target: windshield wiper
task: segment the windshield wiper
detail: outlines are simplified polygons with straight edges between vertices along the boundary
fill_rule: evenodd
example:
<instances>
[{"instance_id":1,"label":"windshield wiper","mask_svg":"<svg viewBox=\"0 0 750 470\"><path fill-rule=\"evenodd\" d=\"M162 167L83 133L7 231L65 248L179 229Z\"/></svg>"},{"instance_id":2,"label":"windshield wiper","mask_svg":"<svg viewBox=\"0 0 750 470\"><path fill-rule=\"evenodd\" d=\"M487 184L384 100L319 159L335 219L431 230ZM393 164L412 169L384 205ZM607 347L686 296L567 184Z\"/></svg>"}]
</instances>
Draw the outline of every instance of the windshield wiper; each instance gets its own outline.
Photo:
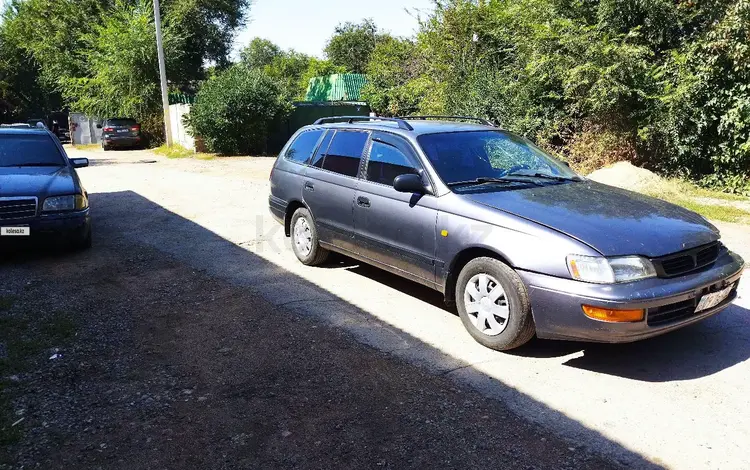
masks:
<instances>
[{"instance_id":1,"label":"windshield wiper","mask_svg":"<svg viewBox=\"0 0 750 470\"><path fill-rule=\"evenodd\" d=\"M473 180L460 181L456 182L447 183L447 186L450 187L468 185L500 184L517 183L529 184L533 184L538 186L542 186L542 184L537 182L521 179L503 177L503 178L480 177Z\"/></svg>"},{"instance_id":2,"label":"windshield wiper","mask_svg":"<svg viewBox=\"0 0 750 470\"><path fill-rule=\"evenodd\" d=\"M512 173L507 176L518 177L524 177L545 179L564 182L574 181L575 182L579 182L583 180L579 177L568 177L558 176L541 173L528 174L518 173Z\"/></svg>"}]
</instances>

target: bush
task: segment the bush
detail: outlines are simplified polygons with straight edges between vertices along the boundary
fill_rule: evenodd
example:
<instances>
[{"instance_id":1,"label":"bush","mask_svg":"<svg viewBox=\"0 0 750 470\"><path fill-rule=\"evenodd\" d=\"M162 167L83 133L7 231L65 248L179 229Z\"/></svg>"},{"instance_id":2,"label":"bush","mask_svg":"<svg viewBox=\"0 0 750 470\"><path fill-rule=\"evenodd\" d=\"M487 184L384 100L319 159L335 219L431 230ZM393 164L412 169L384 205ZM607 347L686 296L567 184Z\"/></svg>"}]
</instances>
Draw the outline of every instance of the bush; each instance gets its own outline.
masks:
<instances>
[{"instance_id":1,"label":"bush","mask_svg":"<svg viewBox=\"0 0 750 470\"><path fill-rule=\"evenodd\" d=\"M227 155L260 154L265 153L269 131L273 123L285 117L290 112L290 106L282 97L281 87L271 78L259 69L250 69L242 65L235 65L206 82L196 96L196 102L192 109L187 121L193 135L203 139L209 151Z\"/></svg>"}]
</instances>

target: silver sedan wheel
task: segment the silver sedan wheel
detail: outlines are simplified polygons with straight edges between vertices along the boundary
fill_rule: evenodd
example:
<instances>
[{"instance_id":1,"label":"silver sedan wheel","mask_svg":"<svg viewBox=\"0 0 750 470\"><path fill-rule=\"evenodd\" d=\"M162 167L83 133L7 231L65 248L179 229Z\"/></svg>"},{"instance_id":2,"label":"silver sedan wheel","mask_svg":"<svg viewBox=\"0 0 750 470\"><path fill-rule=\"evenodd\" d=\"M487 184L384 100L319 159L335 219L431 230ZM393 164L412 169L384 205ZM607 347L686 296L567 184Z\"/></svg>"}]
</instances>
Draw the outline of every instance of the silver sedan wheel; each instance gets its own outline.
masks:
<instances>
[{"instance_id":1,"label":"silver sedan wheel","mask_svg":"<svg viewBox=\"0 0 750 470\"><path fill-rule=\"evenodd\" d=\"M485 274L477 274L470 279L464 290L464 299L466 311L471 322L476 329L487 336L496 336L502 333L507 327L510 313L507 295L499 282L492 276Z\"/></svg>"},{"instance_id":2,"label":"silver sedan wheel","mask_svg":"<svg viewBox=\"0 0 750 470\"><path fill-rule=\"evenodd\" d=\"M309 255L312 249L312 233L309 225L307 221L304 217L300 217L296 222L294 228L294 242L299 253L304 257Z\"/></svg>"}]
</instances>

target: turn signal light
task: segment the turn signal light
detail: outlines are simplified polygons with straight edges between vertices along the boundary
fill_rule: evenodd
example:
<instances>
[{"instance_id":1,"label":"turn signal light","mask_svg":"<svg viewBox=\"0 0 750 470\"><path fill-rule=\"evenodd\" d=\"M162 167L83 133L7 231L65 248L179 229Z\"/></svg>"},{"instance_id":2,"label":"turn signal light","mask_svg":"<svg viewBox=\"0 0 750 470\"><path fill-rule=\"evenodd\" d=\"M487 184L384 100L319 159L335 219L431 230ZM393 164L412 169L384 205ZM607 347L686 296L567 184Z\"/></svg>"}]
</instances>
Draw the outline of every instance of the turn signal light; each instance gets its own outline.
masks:
<instances>
[{"instance_id":1,"label":"turn signal light","mask_svg":"<svg viewBox=\"0 0 750 470\"><path fill-rule=\"evenodd\" d=\"M586 316L598 320L608 322L634 322L643 321L645 317L645 312L643 309L633 310L626 310L612 309L583 305L582 308Z\"/></svg>"}]
</instances>

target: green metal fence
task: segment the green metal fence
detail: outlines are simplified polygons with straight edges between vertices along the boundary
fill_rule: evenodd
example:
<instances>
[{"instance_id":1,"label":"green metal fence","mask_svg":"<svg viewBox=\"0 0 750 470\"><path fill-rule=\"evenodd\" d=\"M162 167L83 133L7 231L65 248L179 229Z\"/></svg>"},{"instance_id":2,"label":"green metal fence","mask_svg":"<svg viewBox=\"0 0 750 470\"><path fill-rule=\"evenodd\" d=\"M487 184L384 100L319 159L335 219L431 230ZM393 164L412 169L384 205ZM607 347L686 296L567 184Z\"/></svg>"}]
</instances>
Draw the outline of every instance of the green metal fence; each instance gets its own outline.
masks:
<instances>
[{"instance_id":1,"label":"green metal fence","mask_svg":"<svg viewBox=\"0 0 750 470\"><path fill-rule=\"evenodd\" d=\"M312 78L308 86L306 97L306 101L315 102L346 101L361 101L361 91L367 82L366 76L361 74L336 74L332 75Z\"/></svg>"}]
</instances>

